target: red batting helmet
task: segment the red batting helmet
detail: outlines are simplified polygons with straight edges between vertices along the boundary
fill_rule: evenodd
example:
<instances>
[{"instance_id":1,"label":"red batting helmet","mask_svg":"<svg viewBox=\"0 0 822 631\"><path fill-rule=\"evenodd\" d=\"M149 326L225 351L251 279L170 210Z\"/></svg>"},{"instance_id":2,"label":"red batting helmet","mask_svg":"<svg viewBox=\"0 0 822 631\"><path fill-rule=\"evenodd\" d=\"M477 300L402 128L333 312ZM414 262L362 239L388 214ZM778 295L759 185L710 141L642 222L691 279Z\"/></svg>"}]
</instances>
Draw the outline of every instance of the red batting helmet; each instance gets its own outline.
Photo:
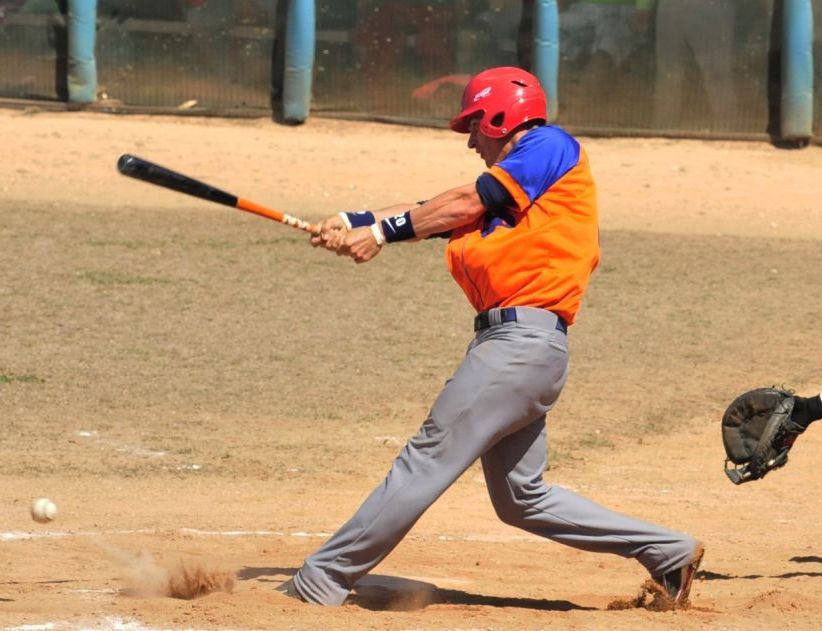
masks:
<instances>
[{"instance_id":1,"label":"red batting helmet","mask_svg":"<svg viewBox=\"0 0 822 631\"><path fill-rule=\"evenodd\" d=\"M450 121L450 129L462 133L468 133L470 120L481 115L479 128L482 133L493 138L502 138L527 121L538 120L547 121L547 104L545 94L537 78L528 72L516 67L497 67L480 72L471 79L464 90L462 101L462 112Z\"/></svg>"}]
</instances>

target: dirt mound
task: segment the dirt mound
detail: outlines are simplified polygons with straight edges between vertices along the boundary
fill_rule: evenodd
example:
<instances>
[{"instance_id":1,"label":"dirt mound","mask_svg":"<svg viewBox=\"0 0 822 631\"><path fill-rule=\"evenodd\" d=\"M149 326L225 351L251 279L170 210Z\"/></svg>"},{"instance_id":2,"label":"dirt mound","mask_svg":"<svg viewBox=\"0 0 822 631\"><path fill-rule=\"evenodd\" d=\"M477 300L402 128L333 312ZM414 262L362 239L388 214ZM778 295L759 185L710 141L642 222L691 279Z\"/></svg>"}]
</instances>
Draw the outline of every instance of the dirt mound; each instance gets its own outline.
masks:
<instances>
[{"instance_id":1,"label":"dirt mound","mask_svg":"<svg viewBox=\"0 0 822 631\"><path fill-rule=\"evenodd\" d=\"M635 598L628 598L616 599L610 602L607 607L608 610L621 610L642 608L651 611L672 611L676 609L686 609L690 607L690 602L687 601L680 605L676 605L661 586L651 579L647 579L642 585L639 592Z\"/></svg>"}]
</instances>

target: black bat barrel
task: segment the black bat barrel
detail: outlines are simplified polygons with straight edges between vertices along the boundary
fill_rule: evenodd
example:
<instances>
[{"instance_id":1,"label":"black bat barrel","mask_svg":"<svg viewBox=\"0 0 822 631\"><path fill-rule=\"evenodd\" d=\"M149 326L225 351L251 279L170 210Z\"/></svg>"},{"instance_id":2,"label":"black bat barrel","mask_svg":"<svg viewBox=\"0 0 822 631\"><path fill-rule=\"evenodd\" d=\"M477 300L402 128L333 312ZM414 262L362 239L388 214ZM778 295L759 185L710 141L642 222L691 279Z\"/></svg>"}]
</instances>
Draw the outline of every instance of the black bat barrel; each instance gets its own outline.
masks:
<instances>
[{"instance_id":1,"label":"black bat barrel","mask_svg":"<svg viewBox=\"0 0 822 631\"><path fill-rule=\"evenodd\" d=\"M209 201L236 207L238 199L236 196L205 183L166 168L130 154L124 154L118 159L117 166L118 170L121 174Z\"/></svg>"}]
</instances>

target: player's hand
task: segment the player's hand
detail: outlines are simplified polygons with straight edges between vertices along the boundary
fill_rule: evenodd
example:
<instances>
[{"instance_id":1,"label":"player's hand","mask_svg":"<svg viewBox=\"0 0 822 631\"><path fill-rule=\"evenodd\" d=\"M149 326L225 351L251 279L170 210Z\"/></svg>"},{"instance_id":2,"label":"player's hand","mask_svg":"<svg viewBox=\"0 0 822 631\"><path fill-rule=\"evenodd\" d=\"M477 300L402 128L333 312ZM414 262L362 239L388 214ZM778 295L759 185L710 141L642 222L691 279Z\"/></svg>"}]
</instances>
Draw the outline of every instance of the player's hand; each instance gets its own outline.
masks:
<instances>
[{"instance_id":1,"label":"player's hand","mask_svg":"<svg viewBox=\"0 0 822 631\"><path fill-rule=\"evenodd\" d=\"M334 215L321 222L319 234L311 236L310 241L313 247L324 247L330 250L337 251L342 244L347 229L339 215Z\"/></svg>"},{"instance_id":2,"label":"player's hand","mask_svg":"<svg viewBox=\"0 0 822 631\"><path fill-rule=\"evenodd\" d=\"M342 244L337 250L337 254L350 256L357 264L364 263L374 258L381 250L382 246L378 244L370 227L361 227L345 233Z\"/></svg>"}]
</instances>

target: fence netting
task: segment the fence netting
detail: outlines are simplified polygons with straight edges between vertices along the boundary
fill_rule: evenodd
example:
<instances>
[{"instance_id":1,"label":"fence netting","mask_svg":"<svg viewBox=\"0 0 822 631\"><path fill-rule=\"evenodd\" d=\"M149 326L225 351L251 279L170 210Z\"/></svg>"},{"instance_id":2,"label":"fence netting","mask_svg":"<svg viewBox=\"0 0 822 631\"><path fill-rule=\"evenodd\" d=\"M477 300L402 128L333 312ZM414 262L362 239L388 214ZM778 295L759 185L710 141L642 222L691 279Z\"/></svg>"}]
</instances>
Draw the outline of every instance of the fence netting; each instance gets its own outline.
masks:
<instances>
[{"instance_id":1,"label":"fence netting","mask_svg":"<svg viewBox=\"0 0 822 631\"><path fill-rule=\"evenodd\" d=\"M756 134L773 131L774 105L778 100L780 35L774 0L560 0L559 123L574 129L619 133ZM441 126L455 113L466 77L488 66L502 65L531 66L533 0L318 0L312 114L398 120ZM114 107L182 109L265 114L281 104L285 0L99 0L96 48L99 98ZM0 0L0 97L64 100L66 55L65 1L59 0ZM815 39L815 135L822 136L822 18L818 17Z\"/></svg>"}]
</instances>

